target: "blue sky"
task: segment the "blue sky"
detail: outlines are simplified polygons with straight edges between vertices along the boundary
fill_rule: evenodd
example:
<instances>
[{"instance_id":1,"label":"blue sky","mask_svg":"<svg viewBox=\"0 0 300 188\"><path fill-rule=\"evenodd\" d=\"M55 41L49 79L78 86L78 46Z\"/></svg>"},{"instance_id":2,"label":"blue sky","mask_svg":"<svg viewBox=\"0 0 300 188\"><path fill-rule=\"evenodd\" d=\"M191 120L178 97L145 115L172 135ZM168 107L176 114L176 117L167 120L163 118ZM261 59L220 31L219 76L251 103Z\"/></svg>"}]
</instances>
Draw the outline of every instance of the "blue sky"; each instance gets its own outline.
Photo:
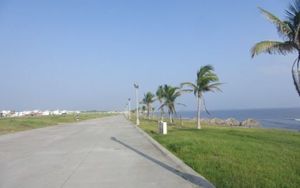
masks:
<instances>
[{"instance_id":1,"label":"blue sky","mask_svg":"<svg viewBox=\"0 0 300 188\"><path fill-rule=\"evenodd\" d=\"M167 84L178 85L182 82L195 80L196 72L202 65L211 64L215 67L221 81L225 83L222 87L223 93L209 94L205 95L208 109L272 108L277 107L298 107L299 99L295 91L290 73L291 64L296 55L282 56L261 55L252 60L249 51L255 42L267 39L279 39L275 28L259 12L256 7L260 6L272 12L280 17L284 17L284 9L288 6L289 0L253 0L249 1L227 0L220 1L198 0L141 0L79 1L75 0L63 1L54 0L44 1L0 0L0 77L1 81L0 102L0 109L75 109L84 110L91 109L106 110L123 109L128 97L134 98L133 82L138 82L141 87L141 97L144 92L149 91L155 92L159 84ZM180 107L181 111L195 109L195 98L191 95L184 95L179 102L185 103L187 107Z\"/></svg>"}]
</instances>

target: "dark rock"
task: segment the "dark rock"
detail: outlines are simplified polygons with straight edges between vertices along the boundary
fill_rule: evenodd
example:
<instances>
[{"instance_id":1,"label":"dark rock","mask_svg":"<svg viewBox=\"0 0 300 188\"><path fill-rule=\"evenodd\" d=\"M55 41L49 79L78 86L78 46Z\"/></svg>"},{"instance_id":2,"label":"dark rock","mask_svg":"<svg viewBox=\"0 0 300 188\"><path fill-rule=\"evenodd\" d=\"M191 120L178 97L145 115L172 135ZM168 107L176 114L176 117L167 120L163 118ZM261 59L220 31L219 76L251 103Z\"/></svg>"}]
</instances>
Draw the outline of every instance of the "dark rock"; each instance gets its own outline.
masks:
<instances>
[{"instance_id":1,"label":"dark rock","mask_svg":"<svg viewBox=\"0 0 300 188\"><path fill-rule=\"evenodd\" d=\"M223 126L227 123L223 120L218 118L214 118L209 121L210 125L223 125Z\"/></svg>"},{"instance_id":2,"label":"dark rock","mask_svg":"<svg viewBox=\"0 0 300 188\"><path fill-rule=\"evenodd\" d=\"M233 118L227 118L229 119L225 120L226 125L229 126L240 126L241 124L241 122Z\"/></svg>"}]
</instances>

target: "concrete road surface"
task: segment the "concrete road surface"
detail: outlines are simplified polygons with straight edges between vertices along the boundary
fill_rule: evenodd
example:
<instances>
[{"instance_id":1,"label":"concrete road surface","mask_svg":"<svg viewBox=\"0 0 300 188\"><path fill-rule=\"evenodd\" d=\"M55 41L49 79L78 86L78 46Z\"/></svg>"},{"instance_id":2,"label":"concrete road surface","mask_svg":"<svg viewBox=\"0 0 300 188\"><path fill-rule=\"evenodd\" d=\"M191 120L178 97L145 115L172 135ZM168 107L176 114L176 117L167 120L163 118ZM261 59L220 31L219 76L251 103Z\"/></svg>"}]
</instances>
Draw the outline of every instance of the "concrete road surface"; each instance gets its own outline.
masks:
<instances>
[{"instance_id":1,"label":"concrete road surface","mask_svg":"<svg viewBox=\"0 0 300 188\"><path fill-rule=\"evenodd\" d=\"M57 188L61 187L76 188L78 187L87 188L93 187L98 188L130 188L135 187L140 188L157 187L161 188L168 187L173 188L198 187L193 175L177 170L178 165L169 158L158 149L142 134L130 123L122 116L115 116L95 120L91 120L77 123L61 125L0 136L0 188ZM194 178L189 180L189 175Z\"/></svg>"}]
</instances>

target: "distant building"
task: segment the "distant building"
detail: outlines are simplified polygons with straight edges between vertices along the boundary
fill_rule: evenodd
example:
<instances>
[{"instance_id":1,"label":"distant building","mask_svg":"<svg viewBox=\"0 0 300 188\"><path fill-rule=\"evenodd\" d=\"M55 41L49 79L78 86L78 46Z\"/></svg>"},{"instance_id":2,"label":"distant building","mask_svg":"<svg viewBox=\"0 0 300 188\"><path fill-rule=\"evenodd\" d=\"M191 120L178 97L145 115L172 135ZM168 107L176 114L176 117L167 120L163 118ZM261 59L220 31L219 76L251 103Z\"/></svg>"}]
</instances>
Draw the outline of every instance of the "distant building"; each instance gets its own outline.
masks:
<instances>
[{"instance_id":1,"label":"distant building","mask_svg":"<svg viewBox=\"0 0 300 188\"><path fill-rule=\"evenodd\" d=\"M41 116L58 115L76 114L78 114L81 112L79 111L74 111L60 110L48 111L50 110L42 111L38 110L28 111L14 112L16 111L2 110L4 111L0 111L0 117L16 117L33 116Z\"/></svg>"},{"instance_id":2,"label":"distant building","mask_svg":"<svg viewBox=\"0 0 300 188\"><path fill-rule=\"evenodd\" d=\"M1 111L2 116L5 117L10 117L11 115L12 113L13 115L13 112L8 110L5 110Z\"/></svg>"}]
</instances>

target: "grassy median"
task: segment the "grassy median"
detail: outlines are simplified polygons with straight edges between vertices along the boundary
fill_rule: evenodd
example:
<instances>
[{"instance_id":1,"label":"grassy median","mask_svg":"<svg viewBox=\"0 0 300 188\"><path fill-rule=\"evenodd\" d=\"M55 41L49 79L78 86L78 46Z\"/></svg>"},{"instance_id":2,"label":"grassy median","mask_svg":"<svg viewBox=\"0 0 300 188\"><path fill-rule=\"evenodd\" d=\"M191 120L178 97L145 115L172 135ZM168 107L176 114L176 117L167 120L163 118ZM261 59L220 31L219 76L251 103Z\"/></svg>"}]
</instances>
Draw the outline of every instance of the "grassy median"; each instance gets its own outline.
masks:
<instances>
[{"instance_id":1,"label":"grassy median","mask_svg":"<svg viewBox=\"0 0 300 188\"><path fill-rule=\"evenodd\" d=\"M199 130L193 128L195 123L191 121L182 121L183 125L178 121L176 125L168 127L169 134L164 136L157 133L157 120L147 120L143 119L140 127L161 144L191 167L209 180L217 187L239 188L244 187L300 187L300 133L296 132L266 129L258 129L203 126L203 129Z\"/></svg>"},{"instance_id":2,"label":"grassy median","mask_svg":"<svg viewBox=\"0 0 300 188\"><path fill-rule=\"evenodd\" d=\"M0 118L0 135L3 134L10 133L27 130L38 128L42 128L43 127L56 125L60 123L68 123L85 120L99 118L111 115L111 114L106 113L102 113L98 112L100 113L81 113L77 115L68 115L52 116L48 116L26 117L4 118Z\"/></svg>"}]
</instances>

